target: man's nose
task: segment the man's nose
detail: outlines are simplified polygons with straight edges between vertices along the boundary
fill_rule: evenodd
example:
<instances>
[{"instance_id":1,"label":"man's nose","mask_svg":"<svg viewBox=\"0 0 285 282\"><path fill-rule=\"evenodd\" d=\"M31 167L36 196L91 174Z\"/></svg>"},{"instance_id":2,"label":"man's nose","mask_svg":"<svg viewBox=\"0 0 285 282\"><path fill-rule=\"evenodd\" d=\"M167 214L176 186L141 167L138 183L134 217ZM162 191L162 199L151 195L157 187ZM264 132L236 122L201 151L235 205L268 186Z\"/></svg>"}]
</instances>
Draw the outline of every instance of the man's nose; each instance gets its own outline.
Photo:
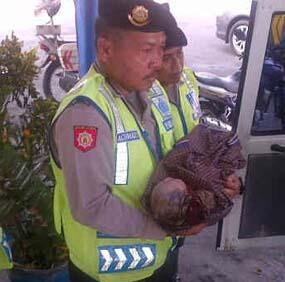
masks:
<instances>
[{"instance_id":1,"label":"man's nose","mask_svg":"<svg viewBox=\"0 0 285 282\"><path fill-rule=\"evenodd\" d=\"M162 65L163 51L162 49L160 50L161 49L157 50L158 51L154 53L151 63L151 68L154 70L158 70L160 69Z\"/></svg>"},{"instance_id":2,"label":"man's nose","mask_svg":"<svg viewBox=\"0 0 285 282\"><path fill-rule=\"evenodd\" d=\"M176 58L173 60L173 64L172 66L173 70L180 71L183 69L183 65L180 59Z\"/></svg>"}]
</instances>

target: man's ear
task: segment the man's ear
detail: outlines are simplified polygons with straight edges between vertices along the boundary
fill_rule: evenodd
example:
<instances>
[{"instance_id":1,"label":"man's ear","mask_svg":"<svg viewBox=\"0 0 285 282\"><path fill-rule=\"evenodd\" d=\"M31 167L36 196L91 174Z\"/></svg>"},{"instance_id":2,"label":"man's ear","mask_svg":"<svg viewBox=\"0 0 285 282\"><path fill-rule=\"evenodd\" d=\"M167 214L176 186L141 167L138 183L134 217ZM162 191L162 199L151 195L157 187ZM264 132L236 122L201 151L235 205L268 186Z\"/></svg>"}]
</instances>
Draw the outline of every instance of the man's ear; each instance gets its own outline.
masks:
<instances>
[{"instance_id":1,"label":"man's ear","mask_svg":"<svg viewBox=\"0 0 285 282\"><path fill-rule=\"evenodd\" d=\"M105 37L99 37L97 41L97 56L100 57L100 61L101 61L104 63L106 63L112 55L113 53L113 42L109 39Z\"/></svg>"}]
</instances>

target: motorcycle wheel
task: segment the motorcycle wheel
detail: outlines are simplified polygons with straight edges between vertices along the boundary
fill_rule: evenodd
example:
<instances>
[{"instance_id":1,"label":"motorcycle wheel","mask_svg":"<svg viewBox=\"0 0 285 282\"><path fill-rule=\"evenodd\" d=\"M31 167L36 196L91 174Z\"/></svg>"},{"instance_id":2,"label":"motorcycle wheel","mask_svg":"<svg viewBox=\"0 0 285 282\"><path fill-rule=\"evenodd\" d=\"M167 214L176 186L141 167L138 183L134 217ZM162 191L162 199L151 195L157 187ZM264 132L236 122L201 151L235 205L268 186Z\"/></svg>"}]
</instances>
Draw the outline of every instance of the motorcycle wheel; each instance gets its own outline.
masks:
<instances>
[{"instance_id":1,"label":"motorcycle wheel","mask_svg":"<svg viewBox=\"0 0 285 282\"><path fill-rule=\"evenodd\" d=\"M61 87L59 82L61 77L63 76L63 68L62 68L59 60L58 60L51 62L46 69L43 79L43 87L44 93L47 98L50 97L59 102L61 101L66 94L66 91Z\"/></svg>"},{"instance_id":2,"label":"motorcycle wheel","mask_svg":"<svg viewBox=\"0 0 285 282\"><path fill-rule=\"evenodd\" d=\"M229 34L229 40L230 46L235 55L240 56L244 53L245 49L246 39L248 30L249 22L247 19L243 19L239 20L231 26ZM237 38L239 37L234 34L238 32L240 32L242 33L244 38Z\"/></svg>"}]
</instances>

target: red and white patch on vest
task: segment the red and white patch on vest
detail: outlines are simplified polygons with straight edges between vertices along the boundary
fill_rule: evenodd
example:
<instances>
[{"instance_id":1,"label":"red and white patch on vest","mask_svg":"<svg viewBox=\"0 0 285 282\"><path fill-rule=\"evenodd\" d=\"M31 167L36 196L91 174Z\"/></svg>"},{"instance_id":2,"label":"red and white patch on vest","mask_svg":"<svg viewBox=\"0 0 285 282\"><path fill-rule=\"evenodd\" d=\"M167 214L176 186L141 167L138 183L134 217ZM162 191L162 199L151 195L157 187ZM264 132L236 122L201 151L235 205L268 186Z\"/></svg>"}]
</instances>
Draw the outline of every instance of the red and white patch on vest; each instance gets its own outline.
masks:
<instances>
[{"instance_id":1,"label":"red and white patch on vest","mask_svg":"<svg viewBox=\"0 0 285 282\"><path fill-rule=\"evenodd\" d=\"M78 149L83 152L86 152L91 150L95 148L96 146L97 133L97 129L96 127L88 126L74 126L74 146Z\"/></svg>"}]
</instances>

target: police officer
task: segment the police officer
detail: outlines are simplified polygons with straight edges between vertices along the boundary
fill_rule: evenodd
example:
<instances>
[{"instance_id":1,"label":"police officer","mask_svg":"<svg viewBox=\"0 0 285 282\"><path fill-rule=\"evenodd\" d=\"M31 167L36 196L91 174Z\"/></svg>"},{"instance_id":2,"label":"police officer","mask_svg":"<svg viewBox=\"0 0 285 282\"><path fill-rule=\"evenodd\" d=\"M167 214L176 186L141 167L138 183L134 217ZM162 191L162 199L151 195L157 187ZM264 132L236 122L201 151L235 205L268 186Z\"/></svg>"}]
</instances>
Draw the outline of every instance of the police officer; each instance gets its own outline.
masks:
<instances>
[{"instance_id":1,"label":"police officer","mask_svg":"<svg viewBox=\"0 0 285 282\"><path fill-rule=\"evenodd\" d=\"M187 39L182 30L178 27L173 27L169 33L166 42L166 46L163 58L162 66L158 74L158 79L167 93L170 101L172 114L174 122L174 127L175 139L179 140L187 134L198 124L201 113L199 102L199 91L197 81L192 70L184 65L184 58L183 47L187 45Z\"/></svg>"},{"instance_id":2,"label":"police officer","mask_svg":"<svg viewBox=\"0 0 285 282\"><path fill-rule=\"evenodd\" d=\"M199 91L197 81L192 70L184 65L184 56L183 47L187 46L187 39L183 31L177 26L172 26L168 32L165 49L163 57L162 66L158 73L158 80L165 90L170 101L171 109L173 120L175 141L179 140L191 132L191 131L199 122L201 115L201 111L199 103ZM233 198L239 194L241 185L239 178L235 175L230 175L225 182L225 191L229 197ZM176 247L173 253L177 258L175 262L178 262L178 250L184 243L184 236L195 235L199 233L207 226L204 222L195 226L190 230L176 235L182 235L178 240ZM159 87L159 84L155 84L152 88ZM168 5L164 5L165 9L169 9Z\"/></svg>"},{"instance_id":3,"label":"police officer","mask_svg":"<svg viewBox=\"0 0 285 282\"><path fill-rule=\"evenodd\" d=\"M8 244L7 239L1 227L0 228L0 281L6 282L4 281L9 281L7 276L4 270L6 270L12 268L12 260L11 251Z\"/></svg>"},{"instance_id":4,"label":"police officer","mask_svg":"<svg viewBox=\"0 0 285 282\"><path fill-rule=\"evenodd\" d=\"M191 131L199 122L201 115L201 111L199 103L199 90L197 81L193 72L190 68L185 66L184 61L184 55L183 48L188 44L187 39L183 31L176 25L172 25L168 30L167 35L166 44L161 67L157 77L167 94L170 102L174 128L173 129L176 142L191 132ZM241 183L239 179L236 175L230 175L225 182L225 192L232 198L239 194ZM195 226L191 231L186 232L187 235L193 235L198 233L206 226L203 224ZM155 84L152 88L159 87L159 84ZM164 5L165 10L169 10L169 7Z\"/></svg>"},{"instance_id":5,"label":"police officer","mask_svg":"<svg viewBox=\"0 0 285 282\"><path fill-rule=\"evenodd\" d=\"M97 60L86 75L62 102L52 123L51 137L52 164L56 180L54 203L55 224L58 232L63 231L70 255L70 281L105 281L109 282L148 281L171 281L173 274L168 272L165 262L171 257L174 241L144 211L141 202L148 180L154 169L158 160L170 150L174 143L170 106L165 92L157 89L153 92L148 91L155 79L161 64L168 27L177 25L171 14L152 0L101 0L99 4L99 17L96 23L96 34Z\"/></svg>"}]
</instances>

